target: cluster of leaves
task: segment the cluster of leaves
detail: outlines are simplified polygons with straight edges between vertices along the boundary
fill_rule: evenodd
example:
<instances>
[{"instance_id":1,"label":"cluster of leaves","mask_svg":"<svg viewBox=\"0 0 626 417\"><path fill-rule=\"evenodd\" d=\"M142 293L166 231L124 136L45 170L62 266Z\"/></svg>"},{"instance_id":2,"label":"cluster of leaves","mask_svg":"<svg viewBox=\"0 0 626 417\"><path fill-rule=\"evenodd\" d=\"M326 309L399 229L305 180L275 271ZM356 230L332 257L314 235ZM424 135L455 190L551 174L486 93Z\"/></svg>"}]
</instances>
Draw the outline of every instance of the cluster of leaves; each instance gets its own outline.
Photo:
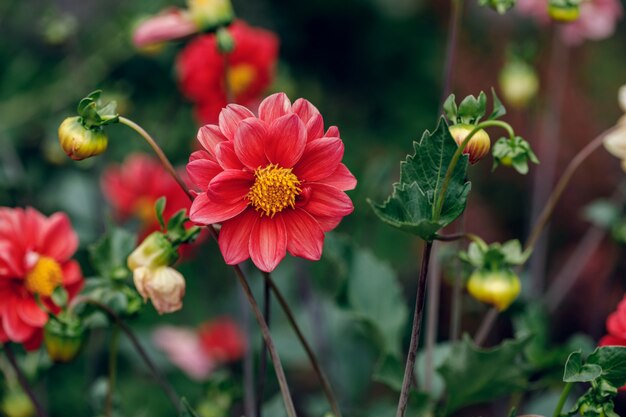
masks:
<instances>
[{"instance_id":1,"label":"cluster of leaves","mask_svg":"<svg viewBox=\"0 0 626 417\"><path fill-rule=\"evenodd\" d=\"M584 213L586 218L598 227L609 231L614 240L621 243L626 243L626 216L623 211L623 208L611 201L607 200L597 200L586 207Z\"/></svg>"},{"instance_id":2,"label":"cluster of leaves","mask_svg":"<svg viewBox=\"0 0 626 417\"><path fill-rule=\"evenodd\" d=\"M486 114L487 96L482 90L477 97L470 95L464 98L457 107L455 95L451 94L444 103L443 108L445 114L448 120L451 124L456 124L477 125ZM486 120L495 120L505 115L506 110L492 87L492 111Z\"/></svg>"},{"instance_id":3,"label":"cluster of leaves","mask_svg":"<svg viewBox=\"0 0 626 417\"><path fill-rule=\"evenodd\" d=\"M482 6L486 6L491 8L501 14L505 13L510 9L514 7L516 3L516 0L479 0L479 4Z\"/></svg>"},{"instance_id":4,"label":"cluster of leaves","mask_svg":"<svg viewBox=\"0 0 626 417\"><path fill-rule=\"evenodd\" d=\"M528 160L538 165L539 161L538 158L532 150L529 143L519 136L515 136L513 139L501 138L495 143L492 152L494 161L492 170L494 170L500 165L511 166L522 175L528 174Z\"/></svg>"},{"instance_id":5,"label":"cluster of leaves","mask_svg":"<svg viewBox=\"0 0 626 417\"><path fill-rule=\"evenodd\" d=\"M497 242L488 245L479 238L475 237L473 242L469 246L467 251L459 254L460 258L474 267L478 269L483 269L496 270L508 268L512 266L521 265L525 263L531 253L530 251L523 251L519 240L512 240L508 241L503 244Z\"/></svg>"},{"instance_id":6,"label":"cluster of leaves","mask_svg":"<svg viewBox=\"0 0 626 417\"><path fill-rule=\"evenodd\" d=\"M181 244L193 242L197 237L201 231L200 227L196 226L185 228L185 223L190 220L186 215L186 209L182 209L176 212L166 223L163 217L163 213L166 205L166 197L160 197L155 204L156 216L159 223L170 243L175 247Z\"/></svg>"},{"instance_id":7,"label":"cluster of leaves","mask_svg":"<svg viewBox=\"0 0 626 417\"><path fill-rule=\"evenodd\" d=\"M100 89L92 92L80 101L77 108L77 112L80 117L80 122L85 128L95 130L107 125L118 123L119 119L119 115L116 112L117 105L115 101L111 101L107 103L103 103L100 99L102 92Z\"/></svg>"}]
</instances>

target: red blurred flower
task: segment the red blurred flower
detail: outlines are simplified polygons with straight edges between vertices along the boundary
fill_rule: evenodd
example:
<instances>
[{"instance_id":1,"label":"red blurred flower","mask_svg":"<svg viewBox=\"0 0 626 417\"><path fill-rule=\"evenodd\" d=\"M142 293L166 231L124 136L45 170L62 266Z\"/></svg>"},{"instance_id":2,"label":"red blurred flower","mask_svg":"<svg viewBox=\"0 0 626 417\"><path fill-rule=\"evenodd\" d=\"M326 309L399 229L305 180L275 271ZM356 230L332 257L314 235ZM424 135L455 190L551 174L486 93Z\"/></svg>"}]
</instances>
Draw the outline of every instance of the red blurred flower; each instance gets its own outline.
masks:
<instances>
[{"instance_id":1,"label":"red blurred flower","mask_svg":"<svg viewBox=\"0 0 626 417\"><path fill-rule=\"evenodd\" d=\"M155 213L154 204L160 197L165 196L167 200L163 216L166 220L181 209L189 209L191 202L182 189L163 167L157 159L144 154L131 154L122 165L108 167L101 177L101 183L104 194L113 207L115 216L122 221L134 216L142 221L142 237L160 228Z\"/></svg>"},{"instance_id":2,"label":"red blurred flower","mask_svg":"<svg viewBox=\"0 0 626 417\"><path fill-rule=\"evenodd\" d=\"M626 346L626 296L620 301L615 312L611 313L608 317L606 323L608 334L601 338L598 344L600 346ZM626 385L620 388L621 391L626 390Z\"/></svg>"},{"instance_id":3,"label":"red blurred flower","mask_svg":"<svg viewBox=\"0 0 626 417\"><path fill-rule=\"evenodd\" d=\"M317 261L321 256L325 232L335 229L343 217L353 212L353 203L344 191L352 189L356 186L356 179L342 162L344 147L337 128L333 126L324 134L324 121L318 110L307 100L299 99L292 104L283 92L267 97L260 105L258 118L245 107L231 104L220 112L218 125L206 125L198 131L198 140L205 149L192 153L187 169L190 178L200 190L190 209L190 220L200 224L222 223L218 244L227 264L237 264L251 257L256 266L266 272L272 271L289 251L291 255Z\"/></svg>"},{"instance_id":4,"label":"red blurred flower","mask_svg":"<svg viewBox=\"0 0 626 417\"><path fill-rule=\"evenodd\" d=\"M31 207L25 209L0 207L0 300L0 343L10 341L23 344L26 349L35 349L40 345L43 334L42 330L48 319L48 314L37 304L36 295L50 311L56 312L60 309L52 303L50 297L57 286L63 286L71 298L78 293L84 282L79 264L70 258L77 249L78 239L67 216L62 213L56 213L48 218Z\"/></svg>"},{"instance_id":5,"label":"red blurred flower","mask_svg":"<svg viewBox=\"0 0 626 417\"><path fill-rule=\"evenodd\" d=\"M278 51L278 39L273 33L266 30L252 27L237 19L228 29L234 40L235 46L233 52L226 57L218 51L216 38L214 34L200 36L188 44L178 57L177 66L181 90L185 96L196 104L196 115L201 124L217 122L220 110L228 103L226 87L227 82L234 102L250 107L258 104L261 95L272 82Z\"/></svg>"},{"instance_id":6,"label":"red blurred flower","mask_svg":"<svg viewBox=\"0 0 626 417\"><path fill-rule=\"evenodd\" d=\"M240 359L246 351L247 345L245 336L235 322L228 318L223 317L204 324L198 330L200 344L204 352L210 357L219 362L232 362Z\"/></svg>"},{"instance_id":7,"label":"red blurred flower","mask_svg":"<svg viewBox=\"0 0 626 417\"><path fill-rule=\"evenodd\" d=\"M247 349L247 342L244 334L235 322L230 318L222 317L201 325L198 330L183 327L163 326L157 329L152 336L156 345L166 353L172 363L177 366L193 379L198 380L205 380L219 364L236 361L242 358Z\"/></svg>"}]
</instances>

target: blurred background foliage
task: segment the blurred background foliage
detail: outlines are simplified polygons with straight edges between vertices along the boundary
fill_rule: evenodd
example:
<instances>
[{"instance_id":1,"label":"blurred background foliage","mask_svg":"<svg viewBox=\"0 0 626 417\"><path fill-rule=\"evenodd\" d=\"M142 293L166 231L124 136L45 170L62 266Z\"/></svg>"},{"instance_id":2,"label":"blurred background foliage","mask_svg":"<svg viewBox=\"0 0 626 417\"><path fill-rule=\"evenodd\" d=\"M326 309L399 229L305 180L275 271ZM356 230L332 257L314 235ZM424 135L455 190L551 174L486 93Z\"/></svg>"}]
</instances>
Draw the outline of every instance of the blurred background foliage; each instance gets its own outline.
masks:
<instances>
[{"instance_id":1,"label":"blurred background foliage","mask_svg":"<svg viewBox=\"0 0 626 417\"><path fill-rule=\"evenodd\" d=\"M408 335L407 323L416 283L419 241L379 223L365 201L368 197L378 201L387 196L398 173L398 164L425 129L435 129L440 104L450 2L418 0L321 0L302 2L286 0L234 0L236 14L251 24L275 31L281 39L280 58L272 91L285 91L291 98L306 97L320 109L327 125L339 125L346 149L344 161L360 182L352 194L356 209L327 240L323 261L315 265L291 258L276 271L275 279L288 295L299 321L317 351L346 410L355 415L378 415L393 412L395 396L385 397L386 388L371 381L377 362L388 352L402 358ZM183 167L192 149L197 128L190 105L177 90L174 62L183 42L171 44L155 55L138 54L129 40L132 29L140 17L153 14L172 3L164 0L92 0L81 2L66 0L0 0L0 206L33 206L47 214L60 210L68 213L81 239L80 261L89 277L86 248L114 223L99 186L101 170L132 152L150 151L134 132L117 125L109 128L110 148L102 157L74 163L59 149L56 130L62 118L73 114L78 100L98 87L118 103L119 113L138 122L155 136L175 164ZM622 24L612 38L572 49L568 66L557 172L586 142L616 121L620 113L616 103L616 89L626 81L626 26ZM467 0L453 73L453 90L459 98L495 86L510 43L531 45L543 92L547 89L551 31L513 13L502 16ZM168 322L193 326L218 315L231 315L250 328L249 341L256 353L261 340L213 241L200 246L195 260L180 264L188 285L184 310L161 318L149 307L133 322L149 346L149 332L156 325ZM624 248L607 239L584 269L578 288L552 319L552 338L560 342L579 330L596 338L604 333L604 319L624 293ZM489 160L471 169L472 191L465 220L468 229L490 241L524 237L528 229L531 179L502 168L491 175ZM38 389L45 394L52 415L96 415L103 396L101 378L106 375L107 331L94 332L80 359L69 365L52 365L40 374ZM556 271L590 224L582 215L583 206L595 199L612 195L622 176L618 161L599 151L576 177L559 206L553 223L547 272ZM122 415L172 416L172 410L129 347L123 343L117 395ZM297 402L307 415L320 415L326 405L301 349L280 313L275 313L271 327L288 370ZM547 107L542 97L525 110L511 110L506 118L536 148L539 122ZM209 398L210 385L193 383L157 351L152 352L177 388L196 405ZM473 333L486 309L468 299L462 329ZM446 284L442 291L440 338L447 336L449 288ZM282 405L278 397L268 402L266 415L282 416ZM512 328L503 320L492 337L494 341L511 334ZM241 364L236 364L220 375L240 381ZM254 289L260 295L261 277L249 271ZM267 398L278 391L273 383L267 389ZM125 226L137 229L132 221Z\"/></svg>"}]
</instances>

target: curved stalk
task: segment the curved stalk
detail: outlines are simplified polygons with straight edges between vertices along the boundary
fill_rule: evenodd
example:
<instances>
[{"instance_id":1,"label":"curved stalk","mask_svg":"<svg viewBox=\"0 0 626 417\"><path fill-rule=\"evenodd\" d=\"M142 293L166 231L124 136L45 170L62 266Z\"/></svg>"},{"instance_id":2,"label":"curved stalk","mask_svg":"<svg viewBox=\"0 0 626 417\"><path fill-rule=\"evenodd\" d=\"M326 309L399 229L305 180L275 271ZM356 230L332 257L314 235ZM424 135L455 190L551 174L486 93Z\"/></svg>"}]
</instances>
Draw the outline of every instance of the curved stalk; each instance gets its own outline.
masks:
<instances>
[{"instance_id":1,"label":"curved stalk","mask_svg":"<svg viewBox=\"0 0 626 417\"><path fill-rule=\"evenodd\" d=\"M161 374L158 369L145 350L132 330L115 311L106 305L96 300L83 296L78 296L70 304L69 309L71 310L81 303L91 305L101 310L115 320L120 330L124 332L139 355L142 359L154 378L161 387L176 410L180 412L180 398L170 384Z\"/></svg>"},{"instance_id":2,"label":"curved stalk","mask_svg":"<svg viewBox=\"0 0 626 417\"><path fill-rule=\"evenodd\" d=\"M573 382L568 382L564 387L558 402L557 406L553 414L553 417L559 417L561 414L562 409L573 386Z\"/></svg>"},{"instance_id":3,"label":"curved stalk","mask_svg":"<svg viewBox=\"0 0 626 417\"><path fill-rule=\"evenodd\" d=\"M262 417L262 408L265 386L267 362L267 346L262 338L262 345L259 366L259 378L257 390L257 406L256 413L258 417ZM264 309L263 313L269 329L270 324L271 304L271 294L269 285L267 279L268 273L263 273L263 276L266 278L264 282Z\"/></svg>"},{"instance_id":4,"label":"curved stalk","mask_svg":"<svg viewBox=\"0 0 626 417\"><path fill-rule=\"evenodd\" d=\"M514 137L514 131L508 123L496 120L489 120L480 123L473 128L456 150L448 166L442 185L441 190L436 200L436 203L433 207L433 221L438 221L440 217L448 186L453 173L459 159L470 140L479 130L489 127L501 127L507 131L512 140Z\"/></svg>"},{"instance_id":5,"label":"curved stalk","mask_svg":"<svg viewBox=\"0 0 626 417\"><path fill-rule=\"evenodd\" d=\"M16 375L19 383L22 389L26 394L29 398L35 409L37 417L48 417L46 412L41 405L27 379L18 364L12 349L9 343L5 343L2 347L8 360Z\"/></svg>"},{"instance_id":6,"label":"curved stalk","mask_svg":"<svg viewBox=\"0 0 626 417\"><path fill-rule=\"evenodd\" d=\"M415 308L413 318L411 338L410 343L399 401L397 410L396 417L404 417L408 402L410 386L412 382L418 346L422 320L425 295L426 279L428 272L429 261L432 248L432 242L426 242L423 249L420 272L417 289Z\"/></svg>"}]
</instances>

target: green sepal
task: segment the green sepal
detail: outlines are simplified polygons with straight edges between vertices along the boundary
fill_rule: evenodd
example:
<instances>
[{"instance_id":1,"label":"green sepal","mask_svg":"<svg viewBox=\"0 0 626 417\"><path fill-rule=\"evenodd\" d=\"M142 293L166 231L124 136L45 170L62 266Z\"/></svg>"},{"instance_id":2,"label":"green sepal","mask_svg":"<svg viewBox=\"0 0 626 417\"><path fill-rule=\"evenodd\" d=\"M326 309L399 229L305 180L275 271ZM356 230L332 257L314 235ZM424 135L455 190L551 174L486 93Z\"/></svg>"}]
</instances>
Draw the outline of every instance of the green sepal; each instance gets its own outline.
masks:
<instances>
[{"instance_id":1,"label":"green sepal","mask_svg":"<svg viewBox=\"0 0 626 417\"><path fill-rule=\"evenodd\" d=\"M441 188L447 169L458 146L450 134L447 123L442 116L434 132L425 131L419 142L414 142L414 153L401 162L400 181L395 184L392 195L381 204L368 200L376 215L384 222L392 226L416 235L427 241L433 241L437 231L454 221L464 210L471 185L466 179L468 160L467 155L461 155L450 179L439 219L435 220L433 214L435 202L441 192Z\"/></svg>"},{"instance_id":2,"label":"green sepal","mask_svg":"<svg viewBox=\"0 0 626 417\"><path fill-rule=\"evenodd\" d=\"M155 203L155 210L157 219L161 227L161 228L165 228L165 224L163 216L164 208L165 210L166 201L166 197L162 195Z\"/></svg>"},{"instance_id":3,"label":"green sepal","mask_svg":"<svg viewBox=\"0 0 626 417\"><path fill-rule=\"evenodd\" d=\"M116 102L112 101L107 103L100 102L101 90L95 90L82 99L80 101L77 107L77 112L80 117L80 121L83 126L88 129L92 129L96 130L104 126L120 122L119 121L119 116L116 112Z\"/></svg>"},{"instance_id":4,"label":"green sepal","mask_svg":"<svg viewBox=\"0 0 626 417\"><path fill-rule=\"evenodd\" d=\"M529 143L519 136L516 136L512 139L501 137L494 145L492 153L494 162L493 161L492 172L500 165L511 166L522 175L528 174L528 161L538 165L539 160L532 150Z\"/></svg>"},{"instance_id":5,"label":"green sepal","mask_svg":"<svg viewBox=\"0 0 626 417\"><path fill-rule=\"evenodd\" d=\"M460 252L459 257L464 261L479 269L490 270L503 270L514 266L523 265L532 253L529 251L523 251L519 240L511 240L502 244L497 242L488 245L481 240L477 240L470 243L466 252Z\"/></svg>"},{"instance_id":6,"label":"green sepal","mask_svg":"<svg viewBox=\"0 0 626 417\"><path fill-rule=\"evenodd\" d=\"M515 6L517 0L479 0L479 4L482 6L486 6L491 8L496 11L500 14L503 14Z\"/></svg>"},{"instance_id":7,"label":"green sepal","mask_svg":"<svg viewBox=\"0 0 626 417\"><path fill-rule=\"evenodd\" d=\"M488 120L495 120L505 115L506 115L506 109L497 95L494 88L493 87L491 88L493 105L492 112L488 118Z\"/></svg>"}]
</instances>

